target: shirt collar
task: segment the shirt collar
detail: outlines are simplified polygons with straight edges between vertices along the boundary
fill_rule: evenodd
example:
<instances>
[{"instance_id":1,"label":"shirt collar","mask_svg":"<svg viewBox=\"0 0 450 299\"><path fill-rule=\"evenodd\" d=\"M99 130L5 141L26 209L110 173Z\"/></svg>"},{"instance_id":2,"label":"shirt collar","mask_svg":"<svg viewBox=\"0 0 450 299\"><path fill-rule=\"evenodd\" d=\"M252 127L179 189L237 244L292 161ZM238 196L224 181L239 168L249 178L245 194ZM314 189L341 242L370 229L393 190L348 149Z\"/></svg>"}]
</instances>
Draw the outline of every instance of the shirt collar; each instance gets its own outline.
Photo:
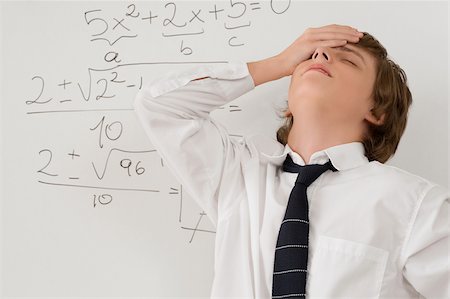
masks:
<instances>
[{"instance_id":1,"label":"shirt collar","mask_svg":"<svg viewBox=\"0 0 450 299\"><path fill-rule=\"evenodd\" d=\"M341 171L357 167L369 162L367 157L365 155L365 150L362 142L352 142L336 145L316 152L311 156L309 164L323 164L330 160L335 168ZM302 165L306 164L300 155L291 149L287 143L284 147L282 154L271 154L266 152L262 152L262 155L270 162L281 167L288 153L290 155L296 164Z\"/></svg>"}]
</instances>

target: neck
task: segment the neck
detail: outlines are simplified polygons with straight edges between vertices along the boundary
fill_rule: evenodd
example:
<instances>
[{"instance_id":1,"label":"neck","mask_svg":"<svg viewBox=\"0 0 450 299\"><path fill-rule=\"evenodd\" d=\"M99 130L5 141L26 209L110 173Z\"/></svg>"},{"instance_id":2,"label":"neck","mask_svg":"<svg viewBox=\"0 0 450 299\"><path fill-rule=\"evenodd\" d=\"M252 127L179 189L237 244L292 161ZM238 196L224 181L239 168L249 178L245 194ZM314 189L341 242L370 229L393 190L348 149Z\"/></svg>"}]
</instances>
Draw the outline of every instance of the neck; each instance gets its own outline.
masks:
<instances>
[{"instance_id":1,"label":"neck","mask_svg":"<svg viewBox=\"0 0 450 299\"><path fill-rule=\"evenodd\" d=\"M306 164L310 164L310 157L316 152L336 145L353 142L361 142L360 132L355 132L355 126L345 126L345 123L336 124L324 121L317 121L317 117L315 122L309 117L296 117L296 118L288 136L288 144L291 149L300 155Z\"/></svg>"}]
</instances>

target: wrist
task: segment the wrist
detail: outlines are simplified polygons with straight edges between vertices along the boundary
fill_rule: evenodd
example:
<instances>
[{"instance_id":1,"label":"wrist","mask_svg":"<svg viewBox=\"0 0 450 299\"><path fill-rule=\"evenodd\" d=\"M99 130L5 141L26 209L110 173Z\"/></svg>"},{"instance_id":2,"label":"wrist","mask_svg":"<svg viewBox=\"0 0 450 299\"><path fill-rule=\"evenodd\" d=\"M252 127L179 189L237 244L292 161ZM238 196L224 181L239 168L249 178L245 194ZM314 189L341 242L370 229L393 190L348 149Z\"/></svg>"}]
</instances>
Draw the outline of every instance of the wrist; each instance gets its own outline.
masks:
<instances>
[{"instance_id":1,"label":"wrist","mask_svg":"<svg viewBox=\"0 0 450 299\"><path fill-rule=\"evenodd\" d=\"M253 79L255 86L271 81L277 80L286 76L289 75L288 71L283 60L278 56L274 56L265 59L253 62L248 62L247 65L250 73Z\"/></svg>"},{"instance_id":2,"label":"wrist","mask_svg":"<svg viewBox=\"0 0 450 299\"><path fill-rule=\"evenodd\" d=\"M272 57L269 59L273 59L274 62L278 65L279 71L281 78L284 77L289 76L292 74L291 65L288 61L281 56L280 55L276 55Z\"/></svg>"}]
</instances>

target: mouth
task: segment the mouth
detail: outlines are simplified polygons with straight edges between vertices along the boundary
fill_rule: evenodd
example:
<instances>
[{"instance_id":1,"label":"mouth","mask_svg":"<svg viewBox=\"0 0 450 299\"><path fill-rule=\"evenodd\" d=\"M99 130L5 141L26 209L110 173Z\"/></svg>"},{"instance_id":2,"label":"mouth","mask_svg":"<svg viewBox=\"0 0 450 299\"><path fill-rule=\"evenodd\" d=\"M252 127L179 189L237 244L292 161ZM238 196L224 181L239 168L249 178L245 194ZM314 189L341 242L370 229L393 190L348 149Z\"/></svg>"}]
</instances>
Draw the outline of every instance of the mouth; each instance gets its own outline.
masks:
<instances>
[{"instance_id":1,"label":"mouth","mask_svg":"<svg viewBox=\"0 0 450 299\"><path fill-rule=\"evenodd\" d=\"M315 63L315 64L310 65L307 71L312 70L320 71L321 72L325 75L329 77L332 77L330 72L329 71L326 66L319 63Z\"/></svg>"},{"instance_id":2,"label":"mouth","mask_svg":"<svg viewBox=\"0 0 450 299\"><path fill-rule=\"evenodd\" d=\"M327 72L321 69L317 68L312 68L307 71L317 71L329 77L331 77Z\"/></svg>"}]
</instances>

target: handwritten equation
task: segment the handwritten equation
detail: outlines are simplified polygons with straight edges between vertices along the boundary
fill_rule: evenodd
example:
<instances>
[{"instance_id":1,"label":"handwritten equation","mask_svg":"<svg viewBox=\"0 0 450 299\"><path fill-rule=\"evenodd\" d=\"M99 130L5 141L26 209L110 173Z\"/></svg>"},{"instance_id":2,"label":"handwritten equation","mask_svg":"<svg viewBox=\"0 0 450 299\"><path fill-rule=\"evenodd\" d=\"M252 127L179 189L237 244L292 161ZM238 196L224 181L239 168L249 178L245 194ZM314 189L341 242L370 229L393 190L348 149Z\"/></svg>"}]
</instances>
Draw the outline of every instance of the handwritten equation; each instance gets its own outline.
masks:
<instances>
[{"instance_id":1,"label":"handwritten equation","mask_svg":"<svg viewBox=\"0 0 450 299\"><path fill-rule=\"evenodd\" d=\"M93 45L93 56L99 55L99 62L94 66L87 66L85 78L68 78L63 75L53 74L52 79L48 79L42 74L37 73L29 79L29 89L33 91L33 96L25 100L26 114L35 118L40 115L66 113L93 113L98 116L96 120L89 123L81 117L78 125L80 137L88 135L96 142L83 142L80 146L91 146L81 154L79 147L63 153L54 145L45 145L36 154L40 162L40 167L36 170L38 183L57 188L80 188L92 191L91 198L93 208L104 207L112 204L114 199L122 192L161 193L161 188L137 187L132 183L134 179L149 176L147 182L151 182L150 178L160 172L165 165L160 157L157 165L151 161L159 157L154 149L130 149L119 146L119 141L127 134L132 133L125 120L113 114L118 111L134 111L130 102L146 81L140 68L155 65L193 63L184 60L197 51L195 43L188 38L208 33L204 28L211 23L223 24L224 32L221 36L226 40L226 45L230 47L241 47L245 45L238 32L251 25L252 14L264 8L275 14L283 14L290 8L291 0L281 1L249 2L229 0L231 1L208 2L208 10L190 7L189 17L177 10L178 6L176 2L151 2L152 5L164 5L159 9L149 9L136 4L124 5L122 14L115 16L101 8L86 10L80 17L79 26L88 30L91 34L87 37L87 42ZM147 32L161 31L161 37L170 41L166 44L158 44L166 49L174 48L182 61L150 62L132 62L124 46ZM183 191L181 185L167 187L167 195L179 197L179 222L182 222ZM194 227L184 226L181 227L192 232L190 243L197 231L215 233L209 230L199 229L202 218L206 215L202 210ZM114 176L124 185L118 186L109 185L104 181L109 176ZM243 110L237 105L229 105L218 109L225 109L229 112L239 112ZM70 170L74 162L83 163L82 171ZM227 61L210 61L207 63L226 63ZM80 183L84 177L90 184ZM97 159L99 151L102 159Z\"/></svg>"}]
</instances>

